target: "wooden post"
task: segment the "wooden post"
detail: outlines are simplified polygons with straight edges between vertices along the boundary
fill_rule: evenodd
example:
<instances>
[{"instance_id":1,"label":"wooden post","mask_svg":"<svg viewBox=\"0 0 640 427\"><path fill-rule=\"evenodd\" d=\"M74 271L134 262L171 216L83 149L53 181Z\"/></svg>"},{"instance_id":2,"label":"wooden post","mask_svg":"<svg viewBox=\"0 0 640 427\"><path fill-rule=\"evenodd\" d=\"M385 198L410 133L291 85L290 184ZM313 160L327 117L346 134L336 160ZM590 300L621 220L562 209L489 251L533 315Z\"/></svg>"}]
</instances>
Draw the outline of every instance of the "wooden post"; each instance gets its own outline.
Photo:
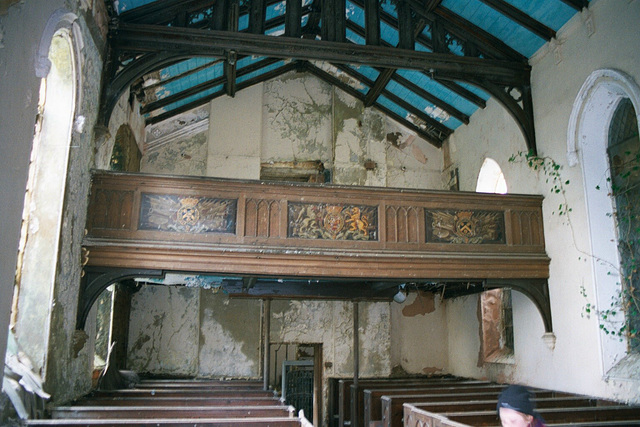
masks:
<instances>
[{"instance_id":1,"label":"wooden post","mask_svg":"<svg viewBox=\"0 0 640 427\"><path fill-rule=\"evenodd\" d=\"M263 302L263 321L264 355L264 360L263 375L264 377L263 388L265 391L269 389L270 369L270 299L264 299Z\"/></svg>"},{"instance_id":2,"label":"wooden post","mask_svg":"<svg viewBox=\"0 0 640 427\"><path fill-rule=\"evenodd\" d=\"M353 352L354 374L353 385L356 392L356 398L352 400L351 423L351 427L358 427L358 421L357 417L358 411L358 401L357 396L359 372L359 305L358 301L354 301L353 306L353 320L354 324L353 339Z\"/></svg>"}]
</instances>

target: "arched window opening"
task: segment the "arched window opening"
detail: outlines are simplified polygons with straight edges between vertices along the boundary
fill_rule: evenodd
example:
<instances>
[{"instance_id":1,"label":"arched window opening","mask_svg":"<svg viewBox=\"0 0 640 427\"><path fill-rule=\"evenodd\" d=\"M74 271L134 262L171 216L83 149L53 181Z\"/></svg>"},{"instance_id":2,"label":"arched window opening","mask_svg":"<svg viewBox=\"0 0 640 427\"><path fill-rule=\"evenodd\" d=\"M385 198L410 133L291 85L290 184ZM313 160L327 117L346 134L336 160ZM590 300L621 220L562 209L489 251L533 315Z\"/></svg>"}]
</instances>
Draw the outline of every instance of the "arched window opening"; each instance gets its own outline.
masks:
<instances>
[{"instance_id":1,"label":"arched window opening","mask_svg":"<svg viewBox=\"0 0 640 427\"><path fill-rule=\"evenodd\" d=\"M507 187L503 172L497 162L490 158L486 158L481 168L477 181L476 192L507 194Z\"/></svg>"},{"instance_id":2,"label":"arched window opening","mask_svg":"<svg viewBox=\"0 0 640 427\"><path fill-rule=\"evenodd\" d=\"M23 212L23 222L18 256L11 326L20 347L32 360L35 370L44 375L49 337L51 306L58 257L64 195L72 126L75 106L76 82L75 63L70 30L65 27L56 31L50 41L48 56L51 66L47 76L42 79L38 114L36 119L31 159Z\"/></svg>"},{"instance_id":3,"label":"arched window opening","mask_svg":"<svg viewBox=\"0 0 640 427\"><path fill-rule=\"evenodd\" d=\"M482 293L480 299L482 346L482 354L485 362L508 362L513 355L514 347L513 322L511 295L511 289L496 289ZM476 189L477 192L506 194L507 190L507 185L502 171L497 162L490 158L486 158L479 173Z\"/></svg>"},{"instance_id":4,"label":"arched window opening","mask_svg":"<svg viewBox=\"0 0 640 427\"><path fill-rule=\"evenodd\" d=\"M632 178L633 170L628 175L623 166L628 149L623 147L632 143L631 135L637 132L637 121L632 118L640 109L640 86L630 77L623 72L612 69L601 69L593 72L586 80L577 95L569 121L567 144L568 163L573 166L580 163L583 178L589 233L593 287L585 287L587 302L595 306L595 323L600 331L603 374L610 378L625 379L636 376L640 363L637 345L630 342L638 337L631 337L628 330L638 323L632 319L633 313L627 305L632 301L625 297L624 287L627 261L618 244L623 239L626 220L618 218L617 211L623 212L625 203L611 196L617 191L621 178L627 177Z\"/></svg>"},{"instance_id":5,"label":"arched window opening","mask_svg":"<svg viewBox=\"0 0 640 427\"><path fill-rule=\"evenodd\" d=\"M640 143L638 135L638 124L635 112L632 104L628 98L623 98L614 112L609 129L608 146L607 150L610 168L611 190L614 201L620 263L621 289L622 293L621 300L626 312L626 322L623 328L627 333L630 350L636 352L640 351L640 287L640 274L638 270L640 257L640 205L638 201L640 197Z\"/></svg>"},{"instance_id":6,"label":"arched window opening","mask_svg":"<svg viewBox=\"0 0 640 427\"><path fill-rule=\"evenodd\" d=\"M121 171L136 172L140 171L140 163L142 155L136 142L134 134L129 125L122 125L118 130L116 134L114 145L110 162L110 170Z\"/></svg>"}]
</instances>

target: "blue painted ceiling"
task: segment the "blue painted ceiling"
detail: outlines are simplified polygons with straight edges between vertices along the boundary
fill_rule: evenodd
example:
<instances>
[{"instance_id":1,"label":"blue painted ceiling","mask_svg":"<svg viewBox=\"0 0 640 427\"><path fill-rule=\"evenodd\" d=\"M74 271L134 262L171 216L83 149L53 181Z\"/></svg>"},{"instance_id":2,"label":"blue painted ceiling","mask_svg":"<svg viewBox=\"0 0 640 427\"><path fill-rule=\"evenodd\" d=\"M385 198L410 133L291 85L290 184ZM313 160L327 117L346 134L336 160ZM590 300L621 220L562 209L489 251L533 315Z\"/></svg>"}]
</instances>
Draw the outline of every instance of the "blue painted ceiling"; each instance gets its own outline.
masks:
<instances>
[{"instance_id":1,"label":"blue painted ceiling","mask_svg":"<svg viewBox=\"0 0 640 427\"><path fill-rule=\"evenodd\" d=\"M428 16L434 16L433 22L412 13L413 25L419 32L415 38L414 51L432 53L435 19L442 18L450 30L444 33L447 53L459 56L526 61L552 37L586 2L563 0L414 0L412 7L432 5ZM455 129L465 124L478 108L483 108L491 94L469 82L437 79L425 71L397 69L371 105L402 123L411 125L416 129L426 129L423 135L437 146ZM159 122L226 94L225 58L192 57L175 62L147 73L132 86L142 100L142 111L148 123ZM238 56L235 77L238 90L289 70L286 60L255 56ZM341 64L312 65L339 78L365 99L384 70L374 66ZM345 0L346 42L365 46L365 0ZM398 14L396 3L403 0L381 0L380 5L380 46L396 47L399 43ZM281 37L285 30L286 1L267 1L264 34ZM156 2L174 6L181 3L175 0L112 0L113 21L127 21L127 17L143 6ZM210 5L189 14L186 26L205 29L218 9ZM248 32L250 0L240 0L236 24L238 32ZM314 0L302 0L301 27L306 28L314 8ZM176 20L161 25L177 26ZM119 65L123 69L127 62L122 60ZM134 56L126 60L133 61L139 58Z\"/></svg>"}]
</instances>

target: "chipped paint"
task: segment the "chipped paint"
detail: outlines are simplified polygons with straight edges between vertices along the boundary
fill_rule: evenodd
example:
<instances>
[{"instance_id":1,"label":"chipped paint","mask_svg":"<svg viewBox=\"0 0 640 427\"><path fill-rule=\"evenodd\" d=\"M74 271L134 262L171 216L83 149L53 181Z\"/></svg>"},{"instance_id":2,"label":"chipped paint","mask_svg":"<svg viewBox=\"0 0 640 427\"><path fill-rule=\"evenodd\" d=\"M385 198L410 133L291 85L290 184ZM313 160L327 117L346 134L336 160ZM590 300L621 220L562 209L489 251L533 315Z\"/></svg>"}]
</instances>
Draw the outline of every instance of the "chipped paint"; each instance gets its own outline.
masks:
<instances>
[{"instance_id":1,"label":"chipped paint","mask_svg":"<svg viewBox=\"0 0 640 427\"><path fill-rule=\"evenodd\" d=\"M198 375L205 377L260 377L260 341L261 337L260 324L261 309L259 301L247 299L232 300L222 293L216 293L212 291L203 290L200 294L199 343L198 356L199 360Z\"/></svg>"},{"instance_id":2,"label":"chipped paint","mask_svg":"<svg viewBox=\"0 0 640 427\"><path fill-rule=\"evenodd\" d=\"M416 296L412 303L407 304L403 307L402 312L403 316L410 317L429 314L435 312L435 295L432 293L419 291Z\"/></svg>"},{"instance_id":3,"label":"chipped paint","mask_svg":"<svg viewBox=\"0 0 640 427\"><path fill-rule=\"evenodd\" d=\"M206 175L207 159L207 133L203 131L200 133L169 142L150 152L142 158L141 165L141 172L163 173L179 175L201 176Z\"/></svg>"}]
</instances>

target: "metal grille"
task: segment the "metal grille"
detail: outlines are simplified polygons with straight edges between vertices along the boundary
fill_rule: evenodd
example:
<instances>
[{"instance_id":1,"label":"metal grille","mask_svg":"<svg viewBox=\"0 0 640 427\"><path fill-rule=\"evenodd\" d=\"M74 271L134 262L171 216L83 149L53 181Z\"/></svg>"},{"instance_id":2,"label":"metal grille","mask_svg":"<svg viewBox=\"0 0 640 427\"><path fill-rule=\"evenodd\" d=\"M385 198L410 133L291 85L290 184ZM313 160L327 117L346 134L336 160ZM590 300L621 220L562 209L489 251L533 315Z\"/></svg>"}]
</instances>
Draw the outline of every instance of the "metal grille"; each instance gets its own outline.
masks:
<instances>
[{"instance_id":1,"label":"metal grille","mask_svg":"<svg viewBox=\"0 0 640 427\"><path fill-rule=\"evenodd\" d=\"M296 411L303 410L306 418L309 419L313 416L313 402L314 378L313 361L285 361L283 364L283 397L286 403L295 407Z\"/></svg>"}]
</instances>

